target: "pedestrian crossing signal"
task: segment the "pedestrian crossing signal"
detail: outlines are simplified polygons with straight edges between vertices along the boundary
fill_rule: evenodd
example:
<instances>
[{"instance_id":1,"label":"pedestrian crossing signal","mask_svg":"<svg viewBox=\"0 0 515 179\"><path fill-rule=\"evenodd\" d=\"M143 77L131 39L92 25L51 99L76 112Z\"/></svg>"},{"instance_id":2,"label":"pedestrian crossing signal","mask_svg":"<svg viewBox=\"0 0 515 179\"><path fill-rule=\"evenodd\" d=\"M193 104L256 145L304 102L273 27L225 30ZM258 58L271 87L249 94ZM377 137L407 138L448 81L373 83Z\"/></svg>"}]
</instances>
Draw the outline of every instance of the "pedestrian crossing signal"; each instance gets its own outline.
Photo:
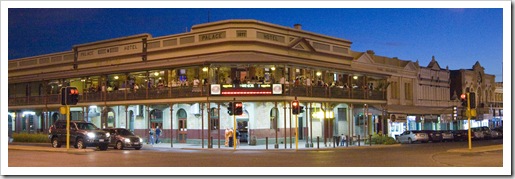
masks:
<instances>
[{"instance_id":1,"label":"pedestrian crossing signal","mask_svg":"<svg viewBox=\"0 0 515 179\"><path fill-rule=\"evenodd\" d=\"M296 115L299 114L300 110L300 105L298 100L294 100L293 102L292 100L292 113Z\"/></svg>"},{"instance_id":2,"label":"pedestrian crossing signal","mask_svg":"<svg viewBox=\"0 0 515 179\"><path fill-rule=\"evenodd\" d=\"M69 87L65 87L61 88L61 104L64 105L75 105L78 103L79 99L79 92L77 88L68 86Z\"/></svg>"},{"instance_id":3,"label":"pedestrian crossing signal","mask_svg":"<svg viewBox=\"0 0 515 179\"><path fill-rule=\"evenodd\" d=\"M234 112L233 103L231 102L229 102L228 109L228 111L227 111L230 116L232 116Z\"/></svg>"},{"instance_id":4,"label":"pedestrian crossing signal","mask_svg":"<svg viewBox=\"0 0 515 179\"><path fill-rule=\"evenodd\" d=\"M234 105L234 115L242 115L243 113L243 111L242 106L243 108L242 102L235 102Z\"/></svg>"}]
</instances>

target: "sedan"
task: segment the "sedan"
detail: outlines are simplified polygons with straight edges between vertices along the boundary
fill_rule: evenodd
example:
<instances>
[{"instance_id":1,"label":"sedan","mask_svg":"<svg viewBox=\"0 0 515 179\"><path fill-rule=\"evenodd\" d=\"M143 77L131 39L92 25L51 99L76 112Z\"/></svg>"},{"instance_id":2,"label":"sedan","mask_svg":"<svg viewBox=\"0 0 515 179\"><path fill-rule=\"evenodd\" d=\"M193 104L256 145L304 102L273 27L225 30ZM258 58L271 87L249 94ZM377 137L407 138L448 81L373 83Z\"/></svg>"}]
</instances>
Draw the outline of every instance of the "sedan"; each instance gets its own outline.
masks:
<instances>
[{"instance_id":1,"label":"sedan","mask_svg":"<svg viewBox=\"0 0 515 179\"><path fill-rule=\"evenodd\" d=\"M137 150L141 149L142 147L142 138L133 134L132 132L124 128L108 128L102 130L108 131L111 135L111 141L108 146L112 146L115 150L116 149L122 150L124 148L133 148Z\"/></svg>"},{"instance_id":2,"label":"sedan","mask_svg":"<svg viewBox=\"0 0 515 179\"><path fill-rule=\"evenodd\" d=\"M401 135L396 136L396 141L400 143L407 143L420 142L427 143L429 140L428 134L424 132L420 131L406 131L400 134Z\"/></svg>"},{"instance_id":3,"label":"sedan","mask_svg":"<svg viewBox=\"0 0 515 179\"><path fill-rule=\"evenodd\" d=\"M422 130L422 132L426 132L424 133L428 134L429 140L430 141L434 143L435 142L441 142L443 140L442 135L440 131L428 130Z\"/></svg>"},{"instance_id":4,"label":"sedan","mask_svg":"<svg viewBox=\"0 0 515 179\"><path fill-rule=\"evenodd\" d=\"M442 137L442 141L452 141L454 140L454 136L452 132L453 131L441 131Z\"/></svg>"}]
</instances>

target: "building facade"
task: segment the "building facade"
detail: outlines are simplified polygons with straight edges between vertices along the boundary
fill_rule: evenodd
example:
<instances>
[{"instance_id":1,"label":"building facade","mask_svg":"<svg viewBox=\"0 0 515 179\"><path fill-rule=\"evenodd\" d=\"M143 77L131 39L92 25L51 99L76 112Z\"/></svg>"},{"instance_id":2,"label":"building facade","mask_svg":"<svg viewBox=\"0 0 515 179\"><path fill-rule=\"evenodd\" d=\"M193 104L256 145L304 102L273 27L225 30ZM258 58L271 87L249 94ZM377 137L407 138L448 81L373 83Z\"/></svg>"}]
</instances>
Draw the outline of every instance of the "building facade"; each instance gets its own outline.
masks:
<instances>
[{"instance_id":1,"label":"building facade","mask_svg":"<svg viewBox=\"0 0 515 179\"><path fill-rule=\"evenodd\" d=\"M499 84L495 82L495 75L485 74L484 69L479 62L476 62L471 69L451 70L451 95L469 93L475 93L475 100L477 115L476 117L472 117L470 127L488 126L492 127L497 124L498 125L499 120L494 120L494 111L502 112L502 82L501 85L501 89L496 89ZM457 122L461 129L468 129L467 118L464 111L466 111L466 106L460 106L460 118L462 119ZM501 100L500 105L498 100ZM498 115L502 117L502 114Z\"/></svg>"},{"instance_id":2,"label":"building facade","mask_svg":"<svg viewBox=\"0 0 515 179\"><path fill-rule=\"evenodd\" d=\"M9 115L12 119L13 130L17 132L45 132L55 120L66 117L58 113L61 106L59 91L64 86L76 86L79 90L80 102L71 108L71 120L87 120L100 127L125 127L146 138L150 128L158 126L164 130L164 141L223 145L224 133L227 128L237 128L243 135L241 143L264 143L267 137L271 143L292 143L292 137L297 131L301 139L309 143L319 137L326 142L341 134L352 136L372 134L375 130L362 116L354 115L355 106L386 104L386 91L375 88L366 88L367 82L386 83L388 76L381 73L352 69L351 41L331 37L302 30L300 25L290 28L253 20L228 20L192 26L191 32L154 38L148 33L73 46L71 51L43 55L9 61ZM244 114L235 117L227 114L227 104L234 100L243 102ZM307 111L297 116L291 115L290 102L297 98Z\"/></svg>"}]
</instances>

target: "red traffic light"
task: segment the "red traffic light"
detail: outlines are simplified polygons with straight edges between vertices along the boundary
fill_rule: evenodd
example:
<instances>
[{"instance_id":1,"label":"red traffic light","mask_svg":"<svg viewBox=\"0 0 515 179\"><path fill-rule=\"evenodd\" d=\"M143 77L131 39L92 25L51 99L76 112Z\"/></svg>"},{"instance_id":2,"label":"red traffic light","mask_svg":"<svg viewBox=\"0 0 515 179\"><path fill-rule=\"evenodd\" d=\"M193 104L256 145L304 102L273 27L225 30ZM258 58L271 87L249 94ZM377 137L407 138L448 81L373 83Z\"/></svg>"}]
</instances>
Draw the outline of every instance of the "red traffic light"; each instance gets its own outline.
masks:
<instances>
[{"instance_id":1,"label":"red traffic light","mask_svg":"<svg viewBox=\"0 0 515 179\"><path fill-rule=\"evenodd\" d=\"M292 106L296 107L294 106L299 106L299 102L297 101L293 101L292 104Z\"/></svg>"},{"instance_id":2,"label":"red traffic light","mask_svg":"<svg viewBox=\"0 0 515 179\"><path fill-rule=\"evenodd\" d=\"M466 100L466 94L461 94L460 98L463 100Z\"/></svg>"}]
</instances>

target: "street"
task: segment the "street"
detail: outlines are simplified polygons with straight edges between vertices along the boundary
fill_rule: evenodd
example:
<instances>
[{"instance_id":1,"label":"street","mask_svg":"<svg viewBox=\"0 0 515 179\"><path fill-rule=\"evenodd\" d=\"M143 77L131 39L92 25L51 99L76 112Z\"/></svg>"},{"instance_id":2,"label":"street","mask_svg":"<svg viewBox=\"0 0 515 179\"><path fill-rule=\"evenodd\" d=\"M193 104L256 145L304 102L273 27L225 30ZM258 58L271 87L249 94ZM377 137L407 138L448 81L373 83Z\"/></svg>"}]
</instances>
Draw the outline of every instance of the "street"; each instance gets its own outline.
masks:
<instances>
[{"instance_id":1,"label":"street","mask_svg":"<svg viewBox=\"0 0 515 179\"><path fill-rule=\"evenodd\" d=\"M448 150L458 148L467 148L467 142L448 142L442 143L405 144L392 146L367 146L347 148L341 148L318 150L241 150L199 149L145 148L141 150L115 150L111 148L106 151L78 152L69 153L65 152L53 152L18 150L9 150L9 167L131 167L455 167L503 167L502 150L471 153L461 153L447 152ZM503 144L501 140L474 141L474 147Z\"/></svg>"}]
</instances>

